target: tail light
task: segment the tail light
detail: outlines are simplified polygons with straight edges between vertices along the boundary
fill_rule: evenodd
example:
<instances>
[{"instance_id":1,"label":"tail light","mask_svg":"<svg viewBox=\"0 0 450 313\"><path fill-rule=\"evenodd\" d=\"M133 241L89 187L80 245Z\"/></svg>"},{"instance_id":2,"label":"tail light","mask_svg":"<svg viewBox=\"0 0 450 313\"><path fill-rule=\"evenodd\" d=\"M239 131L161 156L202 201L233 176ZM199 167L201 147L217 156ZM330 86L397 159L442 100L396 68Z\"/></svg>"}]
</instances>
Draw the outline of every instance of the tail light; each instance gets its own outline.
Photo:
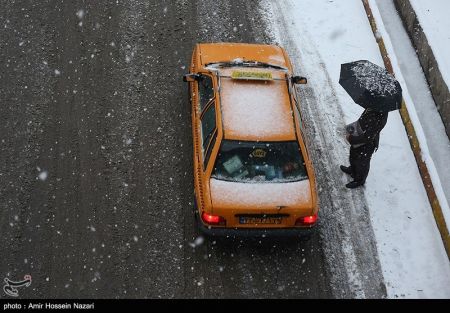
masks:
<instances>
[{"instance_id":1,"label":"tail light","mask_svg":"<svg viewBox=\"0 0 450 313\"><path fill-rule=\"evenodd\" d=\"M311 227L315 225L317 223L318 219L318 214L314 214L316 215L304 217L298 218L295 224L296 226Z\"/></svg>"},{"instance_id":2,"label":"tail light","mask_svg":"<svg viewBox=\"0 0 450 313\"><path fill-rule=\"evenodd\" d=\"M220 216L211 215L204 212L203 211L202 218L203 222L209 225L213 225L222 226L226 225L226 219Z\"/></svg>"}]
</instances>

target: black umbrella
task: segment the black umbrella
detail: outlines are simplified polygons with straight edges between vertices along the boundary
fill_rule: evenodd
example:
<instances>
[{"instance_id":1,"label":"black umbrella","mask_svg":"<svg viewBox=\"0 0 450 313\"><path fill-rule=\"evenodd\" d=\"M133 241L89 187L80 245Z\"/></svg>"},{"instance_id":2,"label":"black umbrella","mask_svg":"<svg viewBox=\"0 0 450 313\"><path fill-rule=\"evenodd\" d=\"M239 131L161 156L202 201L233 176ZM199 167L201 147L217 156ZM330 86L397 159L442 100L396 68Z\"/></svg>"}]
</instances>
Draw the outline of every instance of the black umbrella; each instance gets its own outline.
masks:
<instances>
[{"instance_id":1,"label":"black umbrella","mask_svg":"<svg viewBox=\"0 0 450 313\"><path fill-rule=\"evenodd\" d=\"M386 112L393 111L401 108L402 102L402 89L398 81L385 69L366 60L361 60L341 65L341 73L339 83L343 87L356 103L365 108L370 108L377 111Z\"/></svg>"}]
</instances>

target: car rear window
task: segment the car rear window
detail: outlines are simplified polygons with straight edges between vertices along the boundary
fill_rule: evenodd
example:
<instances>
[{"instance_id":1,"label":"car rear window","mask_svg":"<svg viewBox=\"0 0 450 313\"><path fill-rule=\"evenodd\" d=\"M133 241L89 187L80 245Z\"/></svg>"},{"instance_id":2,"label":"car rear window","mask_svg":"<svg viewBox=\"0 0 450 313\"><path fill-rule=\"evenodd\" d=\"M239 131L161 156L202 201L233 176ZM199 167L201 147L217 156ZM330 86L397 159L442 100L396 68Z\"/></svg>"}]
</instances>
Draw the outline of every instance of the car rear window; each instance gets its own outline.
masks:
<instances>
[{"instance_id":1,"label":"car rear window","mask_svg":"<svg viewBox=\"0 0 450 313\"><path fill-rule=\"evenodd\" d=\"M236 141L224 140L219 153L217 157L212 177L216 179L237 182L259 183L272 182L280 183L283 182L294 182L308 179L306 168L298 143L294 141L269 143Z\"/></svg>"}]
</instances>

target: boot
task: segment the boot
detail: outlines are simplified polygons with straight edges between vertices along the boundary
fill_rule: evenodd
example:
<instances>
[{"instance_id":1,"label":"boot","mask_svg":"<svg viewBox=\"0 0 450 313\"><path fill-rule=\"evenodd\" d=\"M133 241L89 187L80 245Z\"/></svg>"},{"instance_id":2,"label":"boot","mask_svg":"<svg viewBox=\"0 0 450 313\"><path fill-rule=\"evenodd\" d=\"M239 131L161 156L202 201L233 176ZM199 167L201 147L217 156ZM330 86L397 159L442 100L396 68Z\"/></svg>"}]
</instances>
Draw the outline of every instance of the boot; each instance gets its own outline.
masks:
<instances>
[{"instance_id":1,"label":"boot","mask_svg":"<svg viewBox=\"0 0 450 313\"><path fill-rule=\"evenodd\" d=\"M353 181L349 183L345 186L350 189L354 189L364 185L365 183L365 181Z\"/></svg>"}]
</instances>

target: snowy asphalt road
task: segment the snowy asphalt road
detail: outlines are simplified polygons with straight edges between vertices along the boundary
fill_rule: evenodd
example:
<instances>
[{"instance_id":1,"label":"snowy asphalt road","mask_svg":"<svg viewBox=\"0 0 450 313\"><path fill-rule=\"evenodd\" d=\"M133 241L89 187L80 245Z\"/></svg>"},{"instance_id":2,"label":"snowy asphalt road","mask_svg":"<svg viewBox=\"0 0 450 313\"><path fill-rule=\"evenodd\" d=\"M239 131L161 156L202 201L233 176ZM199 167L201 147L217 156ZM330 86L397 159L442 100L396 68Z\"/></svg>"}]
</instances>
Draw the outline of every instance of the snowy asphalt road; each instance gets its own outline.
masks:
<instances>
[{"instance_id":1,"label":"snowy asphalt road","mask_svg":"<svg viewBox=\"0 0 450 313\"><path fill-rule=\"evenodd\" d=\"M261 10L255 1L189 1L185 0L157 1L132 0L124 1L92 1L1 1L0 6L0 236L0 276L18 280L26 274L33 275L32 287L20 291L23 298L152 298L165 297L239 298L264 297L315 298L332 296L321 240L317 234L308 242L285 240L206 241L194 248L199 233L194 230L190 119L187 90L181 81L195 42L207 41L273 42L262 24Z\"/></svg>"}]
</instances>

